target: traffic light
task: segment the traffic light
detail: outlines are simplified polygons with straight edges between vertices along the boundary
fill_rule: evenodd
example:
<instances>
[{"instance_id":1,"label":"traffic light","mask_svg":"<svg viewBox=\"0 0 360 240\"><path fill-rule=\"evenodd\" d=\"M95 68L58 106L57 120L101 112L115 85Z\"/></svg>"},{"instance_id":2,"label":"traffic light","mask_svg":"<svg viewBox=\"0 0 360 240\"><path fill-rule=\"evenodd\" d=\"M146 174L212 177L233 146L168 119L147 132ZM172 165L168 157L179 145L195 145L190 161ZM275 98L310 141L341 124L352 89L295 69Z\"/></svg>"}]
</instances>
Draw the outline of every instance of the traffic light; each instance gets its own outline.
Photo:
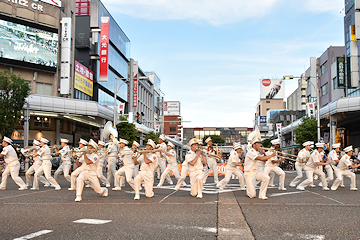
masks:
<instances>
[{"instance_id":1,"label":"traffic light","mask_svg":"<svg viewBox=\"0 0 360 240\"><path fill-rule=\"evenodd\" d=\"M137 111L137 117L136 115L137 121L137 123L141 124L140 115L139 111L138 113Z\"/></svg>"}]
</instances>

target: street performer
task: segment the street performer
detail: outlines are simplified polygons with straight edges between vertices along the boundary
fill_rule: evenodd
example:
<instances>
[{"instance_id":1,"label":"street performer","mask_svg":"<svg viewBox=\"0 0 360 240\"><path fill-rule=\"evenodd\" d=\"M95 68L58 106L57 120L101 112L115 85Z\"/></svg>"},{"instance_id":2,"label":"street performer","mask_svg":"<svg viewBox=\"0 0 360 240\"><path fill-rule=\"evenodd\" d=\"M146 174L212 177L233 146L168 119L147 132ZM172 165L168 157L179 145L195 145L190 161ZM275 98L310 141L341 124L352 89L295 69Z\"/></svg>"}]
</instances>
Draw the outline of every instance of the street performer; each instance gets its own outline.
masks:
<instances>
[{"instance_id":1,"label":"street performer","mask_svg":"<svg viewBox=\"0 0 360 240\"><path fill-rule=\"evenodd\" d=\"M164 172L162 173L159 184L156 186L160 187L164 183L165 177L169 175L169 173L173 172L176 179L179 180L180 176L177 163L176 157L176 153L174 149L172 149L176 146L173 143L169 142L168 141L167 147L167 151L163 152L167 160L168 164Z\"/></svg>"},{"instance_id":2,"label":"street performer","mask_svg":"<svg viewBox=\"0 0 360 240\"><path fill-rule=\"evenodd\" d=\"M335 170L336 179L331 187L331 190L337 190L337 189L343 178L343 176L345 176L349 177L351 181L350 186L350 190L355 191L357 191L356 184L356 177L355 173L351 172L349 169L349 167L353 169L360 167L360 165L359 160L356 160L357 165L355 165L351 162L350 157L353 153L353 146L349 146L344 149L344 151L346 154L342 156L336 169Z\"/></svg>"},{"instance_id":3,"label":"street performer","mask_svg":"<svg viewBox=\"0 0 360 240\"><path fill-rule=\"evenodd\" d=\"M115 175L116 171L117 157L118 153L117 140L115 137L111 136L110 135L109 143L107 149L108 170L107 177L108 182L111 184L112 179ZM114 179L114 183L115 185L115 181Z\"/></svg>"},{"instance_id":4,"label":"street performer","mask_svg":"<svg viewBox=\"0 0 360 240\"><path fill-rule=\"evenodd\" d=\"M249 149L245 157L244 168L244 175L247 188L247 193L248 197L252 198L256 197L256 192L254 183L259 180L261 183L259 194L259 198L264 200L268 199L266 196L267 189L270 179L270 177L262 172L260 172L258 166L260 161L266 162L269 159L275 156L277 152L274 152L267 156L260 156L258 151L261 145L261 141L260 132L254 135L250 140L250 144ZM261 154L266 153L262 149ZM251 132L249 135L250 136Z\"/></svg>"},{"instance_id":5,"label":"street performer","mask_svg":"<svg viewBox=\"0 0 360 240\"><path fill-rule=\"evenodd\" d=\"M279 185L278 189L284 191L286 191L286 188L284 186L285 176L285 172L278 166L279 162L283 161L286 159L284 158L279 158L278 156L274 156L272 157L266 161L264 170L264 174L269 175L270 172L273 172L279 175ZM266 152L265 155L270 155L274 152L275 152L279 151L280 145L280 140L278 139L273 139L275 140L271 140L272 147L271 148L272 150Z\"/></svg>"},{"instance_id":6,"label":"street performer","mask_svg":"<svg viewBox=\"0 0 360 240\"><path fill-rule=\"evenodd\" d=\"M67 139L61 138L60 140L62 148L60 151L55 144L54 149L56 154L61 156L61 164L58 168L54 174L54 178L57 182L58 176L59 174L64 173L64 176L69 183L71 183L71 177L69 173L70 172L71 164L70 153L70 149L68 145L69 140Z\"/></svg>"},{"instance_id":7,"label":"street performer","mask_svg":"<svg viewBox=\"0 0 360 240\"><path fill-rule=\"evenodd\" d=\"M52 177L51 172L52 164L50 160L51 160L50 149L47 144L50 141L44 138L41 138L40 143L41 141L41 148L38 152L33 155L35 156L39 156L42 160L42 164L35 173L34 177L33 186L30 190L38 190L39 188L39 177L43 174L44 174L47 180L51 185L51 186L55 187L55 190L60 190L61 188L57 181Z\"/></svg>"},{"instance_id":8,"label":"street performer","mask_svg":"<svg viewBox=\"0 0 360 240\"><path fill-rule=\"evenodd\" d=\"M191 192L190 194L194 197L199 198L203 198L202 192L204 175L203 168L203 164L207 164L207 161L205 156L203 155L201 150L198 150L198 144L197 139L194 138L189 141L189 143L191 150L187 153L185 157L185 161L188 163L189 167L190 176Z\"/></svg>"},{"instance_id":9,"label":"street performer","mask_svg":"<svg viewBox=\"0 0 360 240\"><path fill-rule=\"evenodd\" d=\"M327 183L328 183L334 179L334 175L333 174L336 167L336 164L339 162L340 158L338 155L338 154L340 150L340 143L336 143L332 145L333 150L328 154L328 158L331 164L325 165L325 169L327 173L327 177L326 179ZM320 182L319 184L320 188L322 186L322 182Z\"/></svg>"},{"instance_id":10,"label":"street performer","mask_svg":"<svg viewBox=\"0 0 360 240\"><path fill-rule=\"evenodd\" d=\"M140 193L141 182L144 181L145 183L145 193L146 197L150 198L154 196L153 188L154 182L154 176L155 166L157 161L157 157L156 154L150 152L148 153L144 152L138 159L134 161L136 165L141 164L141 166L140 170L138 174L134 179L135 195L134 199L139 201L140 197ZM148 142L146 144L146 150L149 151L154 149L156 145L155 144L153 140L149 139L148 138Z\"/></svg>"},{"instance_id":11,"label":"street performer","mask_svg":"<svg viewBox=\"0 0 360 240\"><path fill-rule=\"evenodd\" d=\"M133 151L129 148L127 147L128 141L124 139L119 139L120 147L120 151L119 155L122 159L124 166L122 167L115 173L114 178L115 188L111 189L115 191L117 190L121 190L120 179L123 176L125 176L127 181L130 186L134 189L134 183L133 174L135 166L133 158Z\"/></svg>"},{"instance_id":12,"label":"street performer","mask_svg":"<svg viewBox=\"0 0 360 240\"><path fill-rule=\"evenodd\" d=\"M296 187L296 186L302 178L303 177L303 173L302 172L305 167L306 163L310 156L310 152L309 151L311 147L311 143L312 142L308 141L302 144L304 148L300 151L299 152L296 161L295 166L297 174L297 175L292 181L289 186L292 187Z\"/></svg>"},{"instance_id":13,"label":"street performer","mask_svg":"<svg viewBox=\"0 0 360 240\"><path fill-rule=\"evenodd\" d=\"M68 188L69 191L73 191L76 190L76 180L78 176L79 176L83 169L85 161L84 156L85 155L81 153L83 152L79 152L74 155L76 165L78 166L71 174L71 184L70 188ZM80 137L79 143L79 147L80 151L83 150L85 150L87 148L88 142L85 140L81 138Z\"/></svg>"},{"instance_id":14,"label":"street performer","mask_svg":"<svg viewBox=\"0 0 360 240\"><path fill-rule=\"evenodd\" d=\"M313 151L304 169L307 177L308 178L298 185L296 189L301 191L305 190L305 188L313 183L313 175L314 173L320 176L322 183L322 190L328 191L330 189L327 187L327 183L325 178L325 174L322 170L321 172L320 166L322 166L326 165L330 163L328 160L325 162L322 161L323 157L324 157L323 150L325 144L323 143L316 143L315 145L317 149Z\"/></svg>"},{"instance_id":15,"label":"street performer","mask_svg":"<svg viewBox=\"0 0 360 240\"><path fill-rule=\"evenodd\" d=\"M105 148L105 142L99 140L98 143L98 147L99 151L98 152L97 169L97 175L100 180L104 183L106 187L110 187L110 184L107 179L104 175L103 172L104 164L106 156L106 152L104 146Z\"/></svg>"},{"instance_id":16,"label":"street performer","mask_svg":"<svg viewBox=\"0 0 360 240\"><path fill-rule=\"evenodd\" d=\"M27 188L26 184L24 182L19 176L20 163L17 155L15 149L11 146L12 140L4 135L2 142L3 149L1 153L0 152L0 157L4 157L5 163L6 163L6 167L3 173L2 174L2 180L0 186L0 190L6 190L7 180L10 174L14 182L20 187L18 190L26 190Z\"/></svg>"},{"instance_id":17,"label":"street performer","mask_svg":"<svg viewBox=\"0 0 360 240\"><path fill-rule=\"evenodd\" d=\"M104 197L108 197L108 189L100 186L100 184L96 173L97 167L96 163L98 159L97 150L98 146L96 142L92 139L90 139L87 149L92 150L92 149L95 151L91 152L83 152L82 154L84 158L84 162L82 166L82 171L77 178L76 191L76 197L75 201L78 202L82 201L82 194L84 186L84 182L87 181L94 190L97 193Z\"/></svg>"},{"instance_id":18,"label":"street performer","mask_svg":"<svg viewBox=\"0 0 360 240\"><path fill-rule=\"evenodd\" d=\"M217 184L219 182L218 178L217 161L215 157L208 156L206 157L207 161L207 165L208 167L206 168L204 178L203 183L205 183L211 170L213 171L214 181ZM211 137L208 137L205 141L205 143L207 144L206 153L208 154L215 155L218 153L214 150L213 143Z\"/></svg>"},{"instance_id":19,"label":"street performer","mask_svg":"<svg viewBox=\"0 0 360 240\"><path fill-rule=\"evenodd\" d=\"M222 191L225 187L230 180L230 179L232 175L233 174L238 177L239 180L240 190L246 190L245 185L244 175L242 171L237 167L241 167L240 153L241 155L242 150L240 142L236 142L238 143L234 143L233 148L230 153L230 156L228 160L227 164L225 168L225 178L220 181L217 185Z\"/></svg>"},{"instance_id":20,"label":"street performer","mask_svg":"<svg viewBox=\"0 0 360 240\"><path fill-rule=\"evenodd\" d=\"M165 141L165 136L161 135L160 135L158 140L159 144L157 145L159 145L158 149L162 150L161 151L157 153L158 158L158 162L162 175L165 171L166 167L166 156L164 153L167 149L167 147L164 141ZM167 181L171 186L173 183L171 179L169 174L168 173L165 177Z\"/></svg>"},{"instance_id":21,"label":"street performer","mask_svg":"<svg viewBox=\"0 0 360 240\"><path fill-rule=\"evenodd\" d=\"M28 187L32 186L31 179L31 175L33 175L42 164L42 162L39 156L34 156L34 154L38 152L40 148L40 142L34 139L33 141L33 145L34 149L30 152L31 151L27 152L27 157L32 157L33 163L31 167L27 170L25 175L26 177L26 184ZM44 185L44 187L50 187L50 183L47 181L43 175L41 175L40 177L39 175L39 179Z\"/></svg>"}]
</instances>

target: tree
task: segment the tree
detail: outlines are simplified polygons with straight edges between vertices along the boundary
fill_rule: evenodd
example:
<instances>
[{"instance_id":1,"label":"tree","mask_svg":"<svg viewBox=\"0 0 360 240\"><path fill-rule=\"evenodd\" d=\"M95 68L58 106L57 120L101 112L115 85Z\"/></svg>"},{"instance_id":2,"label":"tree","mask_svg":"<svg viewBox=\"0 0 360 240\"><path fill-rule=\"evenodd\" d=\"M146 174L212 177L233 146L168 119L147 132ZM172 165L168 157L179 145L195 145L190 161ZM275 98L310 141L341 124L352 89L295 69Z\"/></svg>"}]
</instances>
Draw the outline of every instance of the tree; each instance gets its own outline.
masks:
<instances>
[{"instance_id":1,"label":"tree","mask_svg":"<svg viewBox=\"0 0 360 240\"><path fill-rule=\"evenodd\" d=\"M221 136L217 135L205 135L203 138L203 144L205 144L205 140L209 137L211 137L213 143L219 144L224 143L225 143L225 141Z\"/></svg>"},{"instance_id":2,"label":"tree","mask_svg":"<svg viewBox=\"0 0 360 240\"><path fill-rule=\"evenodd\" d=\"M302 122L294 131L296 135L296 142L299 144L301 144L307 141L310 141L317 142L317 121L315 117L308 117L306 116L302 118Z\"/></svg>"},{"instance_id":3,"label":"tree","mask_svg":"<svg viewBox=\"0 0 360 240\"><path fill-rule=\"evenodd\" d=\"M30 88L28 83L20 76L15 75L7 71L0 71L0 133L2 137L5 136L11 137L12 132L15 130L15 126L19 125L20 119L22 113L23 107L26 102L26 98L30 93Z\"/></svg>"},{"instance_id":4,"label":"tree","mask_svg":"<svg viewBox=\"0 0 360 240\"><path fill-rule=\"evenodd\" d=\"M262 146L266 148L270 148L272 146L271 141L274 139L270 138L268 139L264 139L262 142Z\"/></svg>"},{"instance_id":5,"label":"tree","mask_svg":"<svg viewBox=\"0 0 360 240\"><path fill-rule=\"evenodd\" d=\"M134 124L126 122L128 117L122 116L120 118L121 121L125 121L117 124L118 136L119 138L126 139L129 143L129 145L132 145L132 142L137 140L137 131Z\"/></svg>"},{"instance_id":6,"label":"tree","mask_svg":"<svg viewBox=\"0 0 360 240\"><path fill-rule=\"evenodd\" d=\"M160 132L156 133L156 134L152 131L150 132L145 136L144 140L145 144L148 140L148 139L152 139L154 142L158 142L159 136L163 134Z\"/></svg>"}]
</instances>

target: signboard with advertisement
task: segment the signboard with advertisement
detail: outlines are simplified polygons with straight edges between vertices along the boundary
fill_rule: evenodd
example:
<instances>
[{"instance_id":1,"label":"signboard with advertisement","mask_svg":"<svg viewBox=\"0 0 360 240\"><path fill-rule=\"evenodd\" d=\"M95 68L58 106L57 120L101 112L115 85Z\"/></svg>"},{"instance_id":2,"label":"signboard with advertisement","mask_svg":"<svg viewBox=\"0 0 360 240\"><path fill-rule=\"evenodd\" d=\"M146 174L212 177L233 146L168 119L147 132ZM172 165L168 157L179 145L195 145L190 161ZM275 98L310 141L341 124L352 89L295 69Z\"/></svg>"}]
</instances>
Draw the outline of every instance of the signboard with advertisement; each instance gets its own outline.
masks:
<instances>
[{"instance_id":1,"label":"signboard with advertisement","mask_svg":"<svg viewBox=\"0 0 360 240\"><path fill-rule=\"evenodd\" d=\"M263 79L261 80L260 81L260 98L263 99L283 99L285 96L285 84L283 80L277 79Z\"/></svg>"},{"instance_id":2,"label":"signboard with advertisement","mask_svg":"<svg viewBox=\"0 0 360 240\"><path fill-rule=\"evenodd\" d=\"M75 60L75 75L74 88L92 97L93 95L93 72Z\"/></svg>"},{"instance_id":3,"label":"signboard with advertisement","mask_svg":"<svg viewBox=\"0 0 360 240\"><path fill-rule=\"evenodd\" d=\"M55 72L58 62L58 33L50 32L44 30L0 19L0 59L6 59L18 61L20 63L29 63L35 67L36 65L40 65L53 68Z\"/></svg>"},{"instance_id":4,"label":"signboard with advertisement","mask_svg":"<svg viewBox=\"0 0 360 240\"><path fill-rule=\"evenodd\" d=\"M101 17L101 23L100 42L100 66L99 77L99 81L103 81L107 82L108 80L108 63L109 35L109 24L110 18L108 17Z\"/></svg>"},{"instance_id":5,"label":"signboard with advertisement","mask_svg":"<svg viewBox=\"0 0 360 240\"><path fill-rule=\"evenodd\" d=\"M39 1L53 5L58 6L56 7L61 7L61 0L39 0ZM35 2L37 1L35 0L34 0Z\"/></svg>"},{"instance_id":6,"label":"signboard with advertisement","mask_svg":"<svg viewBox=\"0 0 360 240\"><path fill-rule=\"evenodd\" d=\"M343 57L337 57L337 74L338 88L344 88L346 87L345 80L345 58Z\"/></svg>"},{"instance_id":7,"label":"signboard with advertisement","mask_svg":"<svg viewBox=\"0 0 360 240\"><path fill-rule=\"evenodd\" d=\"M133 64L132 68L133 80L133 107L137 107L138 103L138 63L137 61L133 61L132 64Z\"/></svg>"},{"instance_id":8,"label":"signboard with advertisement","mask_svg":"<svg viewBox=\"0 0 360 240\"><path fill-rule=\"evenodd\" d=\"M168 102L164 102L164 115L168 116L169 115L178 116L182 115L180 113L180 102L178 101L166 101Z\"/></svg>"}]
</instances>

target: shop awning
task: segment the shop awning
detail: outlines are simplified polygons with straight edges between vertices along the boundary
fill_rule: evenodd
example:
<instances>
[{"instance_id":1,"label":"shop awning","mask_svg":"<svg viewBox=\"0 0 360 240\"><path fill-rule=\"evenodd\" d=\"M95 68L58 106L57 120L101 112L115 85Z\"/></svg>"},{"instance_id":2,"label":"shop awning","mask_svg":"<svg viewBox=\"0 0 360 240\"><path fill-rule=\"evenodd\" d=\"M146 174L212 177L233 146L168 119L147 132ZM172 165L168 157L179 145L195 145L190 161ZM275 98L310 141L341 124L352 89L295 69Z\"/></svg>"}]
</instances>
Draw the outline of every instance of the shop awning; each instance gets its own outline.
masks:
<instances>
[{"instance_id":1,"label":"shop awning","mask_svg":"<svg viewBox=\"0 0 360 240\"><path fill-rule=\"evenodd\" d=\"M320 119L322 119L335 114L337 113L341 113L355 111L359 111L360 109L360 96L353 96L355 97L351 97L341 98L331 103L320 109Z\"/></svg>"}]
</instances>

